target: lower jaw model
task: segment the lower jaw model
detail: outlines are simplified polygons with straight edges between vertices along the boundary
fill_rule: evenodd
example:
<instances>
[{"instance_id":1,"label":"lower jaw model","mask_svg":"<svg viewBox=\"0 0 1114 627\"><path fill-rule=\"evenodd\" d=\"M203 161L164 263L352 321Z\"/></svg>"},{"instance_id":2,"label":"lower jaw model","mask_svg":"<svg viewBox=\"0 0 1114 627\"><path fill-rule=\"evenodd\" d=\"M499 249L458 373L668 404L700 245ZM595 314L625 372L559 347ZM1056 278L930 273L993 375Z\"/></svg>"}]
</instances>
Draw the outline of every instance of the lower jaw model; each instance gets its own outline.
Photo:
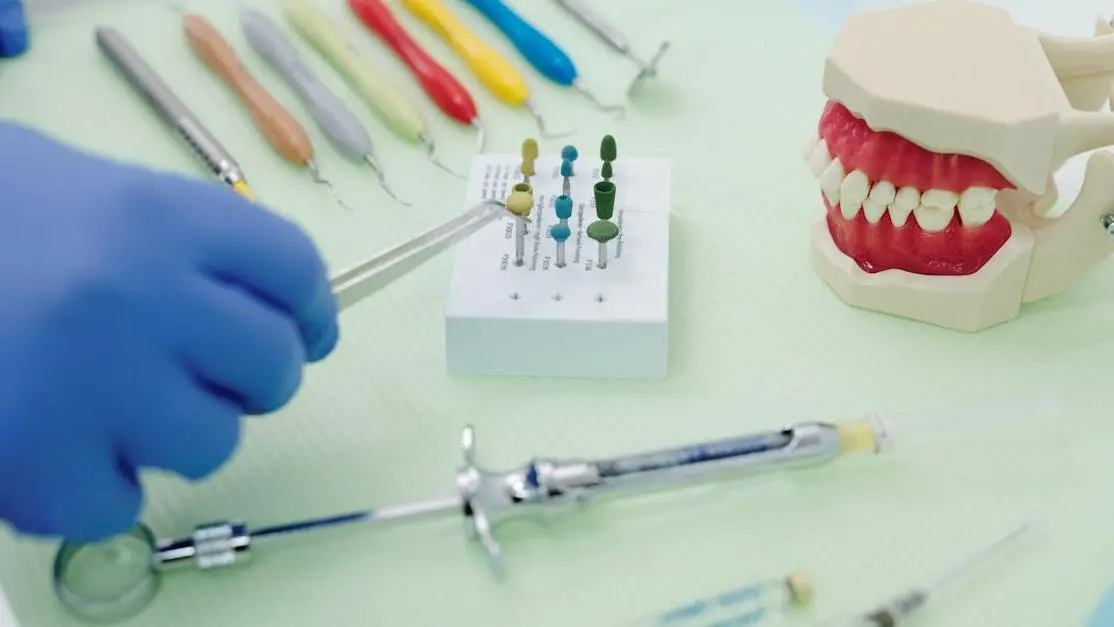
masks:
<instances>
[{"instance_id":1,"label":"lower jaw model","mask_svg":"<svg viewBox=\"0 0 1114 627\"><path fill-rule=\"evenodd\" d=\"M1044 216L1058 199L1052 175L1073 154L1114 143L1114 114L1082 111L1076 107L1100 108L1093 95L1095 84L1077 86L1051 63L1086 54L1094 73L1097 46L1105 53L1097 84L1107 92L1114 81L1114 34L1079 40L1051 39L1023 29L985 7L961 0L936 0L911 8L880 12L876 22L866 13L844 33L856 53L840 54L838 41L828 62L824 81L829 100L803 157L816 180L826 214L811 227L811 262L819 275L846 304L967 332L978 331L1017 317L1023 304L1052 296L1071 285L1114 251L1114 154L1100 150L1090 156L1081 193L1060 218ZM990 163L1011 161L998 154L1033 130L986 115L1004 110L997 103L983 107L973 129L984 123L986 139L942 132L946 120L960 120L972 98L958 102L951 112L937 103L914 108L904 93L880 93L881 78L901 65L900 53L867 54L862 42L870 39L870 28L894 30L905 18L909 27L931 30L936 23L955 23L959 17L992 23L1006 34L1031 36L1044 67L1020 49L1014 59L1035 73L1045 72L1063 101L1063 109L1050 117L1048 134L1057 133L1043 162L1026 155L1012 161L1029 174L1026 189L1007 170ZM1000 54L1011 37L985 37L986 54ZM961 84L932 84L932 88L963 92ZM1043 185L1033 185L1042 164L1048 164ZM992 96L1008 107L1011 94L1005 90ZM973 157L985 143L992 159ZM977 73L978 63L974 67L950 70L956 74ZM924 76L924 84L937 83L941 73ZM964 150L938 150L951 143ZM884 123L871 125L874 111ZM1028 41L1015 36L1019 49ZM1025 97L1024 85L1015 97Z\"/></svg>"}]
</instances>

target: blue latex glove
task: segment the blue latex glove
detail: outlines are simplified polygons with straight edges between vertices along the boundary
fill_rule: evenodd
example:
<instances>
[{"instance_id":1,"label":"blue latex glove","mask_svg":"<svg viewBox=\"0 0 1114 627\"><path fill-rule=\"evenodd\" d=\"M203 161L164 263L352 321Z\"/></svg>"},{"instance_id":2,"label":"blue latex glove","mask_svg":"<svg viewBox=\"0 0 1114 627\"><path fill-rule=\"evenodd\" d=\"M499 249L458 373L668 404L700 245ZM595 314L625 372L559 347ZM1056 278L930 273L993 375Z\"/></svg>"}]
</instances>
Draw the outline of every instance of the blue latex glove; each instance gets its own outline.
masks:
<instances>
[{"instance_id":1,"label":"blue latex glove","mask_svg":"<svg viewBox=\"0 0 1114 627\"><path fill-rule=\"evenodd\" d=\"M28 49L29 43L28 29L23 6L23 0L0 0L0 58L19 56Z\"/></svg>"},{"instance_id":2,"label":"blue latex glove","mask_svg":"<svg viewBox=\"0 0 1114 627\"><path fill-rule=\"evenodd\" d=\"M1112 586L1105 594L1093 611L1085 627L1114 627L1114 586Z\"/></svg>"},{"instance_id":3,"label":"blue latex glove","mask_svg":"<svg viewBox=\"0 0 1114 627\"><path fill-rule=\"evenodd\" d=\"M216 184L146 171L80 153L27 128L0 123L0 284L0 517L22 532L91 542L126 530L137 520L143 501L136 470L156 467L198 480L215 471L237 448L242 415L268 413L287 403L299 386L305 362L323 359L337 343L337 309L324 264L311 240L296 225Z\"/></svg>"}]
</instances>

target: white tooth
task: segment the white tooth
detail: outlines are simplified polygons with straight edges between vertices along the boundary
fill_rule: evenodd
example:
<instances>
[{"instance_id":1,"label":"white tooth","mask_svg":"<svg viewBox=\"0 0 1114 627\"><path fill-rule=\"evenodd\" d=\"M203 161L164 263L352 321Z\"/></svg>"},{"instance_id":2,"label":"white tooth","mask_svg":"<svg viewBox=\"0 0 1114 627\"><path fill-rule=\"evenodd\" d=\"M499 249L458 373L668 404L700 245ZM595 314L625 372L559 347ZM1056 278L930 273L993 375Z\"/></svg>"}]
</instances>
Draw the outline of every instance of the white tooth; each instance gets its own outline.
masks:
<instances>
[{"instance_id":1,"label":"white tooth","mask_svg":"<svg viewBox=\"0 0 1114 627\"><path fill-rule=\"evenodd\" d=\"M822 190L828 198L829 204L836 205L840 199L840 187L845 176L845 172L839 159L835 158L827 167L820 176L820 185Z\"/></svg>"},{"instance_id":2,"label":"white tooth","mask_svg":"<svg viewBox=\"0 0 1114 627\"><path fill-rule=\"evenodd\" d=\"M928 232L938 232L944 230L950 223L954 217L955 207L958 197L954 192L936 189L930 189L922 195L920 205L914 209L914 216L921 228Z\"/></svg>"},{"instance_id":3,"label":"white tooth","mask_svg":"<svg viewBox=\"0 0 1114 627\"><path fill-rule=\"evenodd\" d=\"M840 188L841 213L845 219L851 219L856 215L870 191L870 184L866 174L859 170L855 170L845 177Z\"/></svg>"},{"instance_id":4,"label":"white tooth","mask_svg":"<svg viewBox=\"0 0 1114 627\"><path fill-rule=\"evenodd\" d=\"M958 201L958 195L951 191L936 189L931 189L923 193L921 200L921 205L928 207L937 208L943 211L948 211L954 209Z\"/></svg>"},{"instance_id":5,"label":"white tooth","mask_svg":"<svg viewBox=\"0 0 1114 627\"><path fill-rule=\"evenodd\" d=\"M864 215L868 222L872 224L878 224L888 205L876 202L873 198L869 198L863 205L863 209Z\"/></svg>"},{"instance_id":6,"label":"white tooth","mask_svg":"<svg viewBox=\"0 0 1114 627\"><path fill-rule=\"evenodd\" d=\"M808 166L813 176L820 177L832 162L832 158L830 154L825 140L821 139L816 144L808 158Z\"/></svg>"},{"instance_id":7,"label":"white tooth","mask_svg":"<svg viewBox=\"0 0 1114 627\"><path fill-rule=\"evenodd\" d=\"M993 216L996 206L996 192L993 188L979 187L969 187L959 196L958 208L962 222L965 227L975 227L983 225Z\"/></svg>"},{"instance_id":8,"label":"white tooth","mask_svg":"<svg viewBox=\"0 0 1114 627\"><path fill-rule=\"evenodd\" d=\"M896 195L896 190L892 183L882 180L875 184L872 189L869 196L870 202L875 204L879 204L886 206L894 202Z\"/></svg>"},{"instance_id":9,"label":"white tooth","mask_svg":"<svg viewBox=\"0 0 1114 627\"><path fill-rule=\"evenodd\" d=\"M807 162L810 158L813 151L820 140L818 134L814 133L806 142L803 152L803 159Z\"/></svg>"},{"instance_id":10,"label":"white tooth","mask_svg":"<svg viewBox=\"0 0 1114 627\"><path fill-rule=\"evenodd\" d=\"M897 191L894 201L889 205L889 211L892 224L896 227L901 227L905 225L909 216L912 212L920 203L921 194L915 187L903 187Z\"/></svg>"},{"instance_id":11,"label":"white tooth","mask_svg":"<svg viewBox=\"0 0 1114 627\"><path fill-rule=\"evenodd\" d=\"M870 223L877 224L886 210L887 206L894 202L896 194L894 186L888 181L882 180L875 184L871 190L868 199L864 204L864 214L866 218Z\"/></svg>"}]
</instances>

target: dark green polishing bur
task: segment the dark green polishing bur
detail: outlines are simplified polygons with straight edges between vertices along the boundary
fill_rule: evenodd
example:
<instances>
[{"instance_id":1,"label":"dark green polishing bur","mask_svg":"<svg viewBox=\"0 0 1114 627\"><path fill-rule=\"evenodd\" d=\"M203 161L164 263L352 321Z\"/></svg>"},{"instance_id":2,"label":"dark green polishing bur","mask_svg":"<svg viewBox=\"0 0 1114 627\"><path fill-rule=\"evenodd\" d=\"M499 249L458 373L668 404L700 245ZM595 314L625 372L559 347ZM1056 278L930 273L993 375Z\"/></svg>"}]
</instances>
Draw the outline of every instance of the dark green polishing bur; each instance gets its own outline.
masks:
<instances>
[{"instance_id":1,"label":"dark green polishing bur","mask_svg":"<svg viewBox=\"0 0 1114 627\"><path fill-rule=\"evenodd\" d=\"M607 181L601 181L594 184L593 188L595 201L595 206L597 217L601 220L610 220L614 213L614 209L616 190L614 183Z\"/></svg>"},{"instance_id":2,"label":"dark green polishing bur","mask_svg":"<svg viewBox=\"0 0 1114 627\"><path fill-rule=\"evenodd\" d=\"M617 146L614 137L610 135L605 135L601 141L600 150L600 159L606 162L610 162L617 159Z\"/></svg>"}]
</instances>

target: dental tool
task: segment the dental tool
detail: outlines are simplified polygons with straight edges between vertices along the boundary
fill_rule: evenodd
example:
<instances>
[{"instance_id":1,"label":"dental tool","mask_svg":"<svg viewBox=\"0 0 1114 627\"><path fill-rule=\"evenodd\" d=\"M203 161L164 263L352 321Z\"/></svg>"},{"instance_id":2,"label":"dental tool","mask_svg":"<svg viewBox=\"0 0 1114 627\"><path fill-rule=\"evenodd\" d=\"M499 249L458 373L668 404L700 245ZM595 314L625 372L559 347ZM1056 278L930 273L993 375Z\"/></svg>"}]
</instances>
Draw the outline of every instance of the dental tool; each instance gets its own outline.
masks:
<instances>
[{"instance_id":1,"label":"dental tool","mask_svg":"<svg viewBox=\"0 0 1114 627\"><path fill-rule=\"evenodd\" d=\"M527 21L501 0L465 0L502 33L527 61L540 73L553 82L567 87L571 87L591 101L594 106L605 112L621 113L625 111L625 107L621 105L608 105L603 102L590 90L584 84L573 61L566 52L541 31Z\"/></svg>"},{"instance_id":2,"label":"dental tool","mask_svg":"<svg viewBox=\"0 0 1114 627\"><path fill-rule=\"evenodd\" d=\"M293 28L322 58L328 62L353 90L396 135L411 141L419 141L424 147L430 161L437 167L457 178L464 178L438 160L435 153L436 148L421 110L410 98L396 87L380 72L363 58L326 15L317 10L309 0L284 0L282 6L285 18Z\"/></svg>"},{"instance_id":3,"label":"dental tool","mask_svg":"<svg viewBox=\"0 0 1114 627\"><path fill-rule=\"evenodd\" d=\"M446 517L463 517L473 538L478 541L495 576L505 574L501 549L493 534L497 524L511 519L556 514L605 496L632 496L656 490L804 467L817 467L851 454L885 453L892 449L895 430L915 434L918 428L960 425L966 428L978 419L1017 420L1019 412L1032 411L1033 400L1010 398L1007 404L980 405L966 410L948 412L942 423L938 411L916 419L907 416L897 421L879 413L839 423L803 422L780 429L673 448L603 459L537 458L508 471L491 470L478 465L475 430L465 425L461 442L463 462L454 475L454 494L406 504L280 524L252 531L244 522L220 522L202 525L187 537L159 541L142 523L129 533L100 543L61 545L52 566L55 595L70 612L87 620L123 620L139 612L157 593L163 574L177 567L190 566L203 571L238 564L257 544L316 530L366 523L413 522ZM496 201L484 201L462 216L336 276L332 282L341 309L353 305L497 217L509 214L507 205Z\"/></svg>"},{"instance_id":4,"label":"dental tool","mask_svg":"<svg viewBox=\"0 0 1114 627\"><path fill-rule=\"evenodd\" d=\"M461 59L477 79L495 96L509 105L526 109L533 117L543 137L554 139L573 134L575 129L553 134L548 131L544 118L533 102L525 79L514 66L493 48L485 43L456 17L440 0L399 0L403 6L443 40Z\"/></svg>"},{"instance_id":5,"label":"dental tool","mask_svg":"<svg viewBox=\"0 0 1114 627\"><path fill-rule=\"evenodd\" d=\"M306 167L316 183L324 185L329 189L335 202L343 208L352 209L341 198L332 184L322 176L316 162L313 145L304 127L263 87L258 82L242 64L233 49L215 27L203 17L195 14L185 14L181 20L188 41L198 58L232 90L246 109L257 128L278 155L292 164Z\"/></svg>"},{"instance_id":6,"label":"dental tool","mask_svg":"<svg viewBox=\"0 0 1114 627\"><path fill-rule=\"evenodd\" d=\"M928 603L935 600L936 596L948 588L959 582L977 568L988 562L1022 538L1034 528L1033 522L1025 522L1015 528L1007 534L982 547L940 576L923 584L914 586L884 602L874 609L858 616L842 617L823 623L823 627L896 627L904 624L911 617L924 611Z\"/></svg>"},{"instance_id":7,"label":"dental tool","mask_svg":"<svg viewBox=\"0 0 1114 627\"><path fill-rule=\"evenodd\" d=\"M251 531L244 522L219 522L199 526L190 536L159 541L143 524L128 533L98 544L63 544L56 555L53 572L55 594L69 611L88 620L123 620L134 615L155 597L163 574L176 567L191 566L202 571L234 565L242 560L257 543L289 537L304 532L360 523L413 522L436 517L460 516L467 520L472 535L483 546L489 565L497 577L504 573L501 549L493 535L496 523L515 517L552 513L608 495L627 494L718 478L732 471L743 474L828 462L846 453L875 452L888 446L888 431L882 420L871 418L838 424L805 423L774 431L664 450L599 460L563 459L535 459L511 471L492 471L477 465L475 431L468 425L462 431L463 464L455 474L456 493L445 497L282 524ZM334 289L343 294L342 281Z\"/></svg>"},{"instance_id":8,"label":"dental tool","mask_svg":"<svg viewBox=\"0 0 1114 627\"><path fill-rule=\"evenodd\" d=\"M364 161L373 169L383 190L395 201L405 206L411 206L409 202L402 201L387 184L383 170L374 153L373 145L366 129L355 115L340 98L326 87L311 69L305 64L297 50L278 25L265 15L246 7L241 13L241 28L249 46L282 77L303 103L318 126L338 151L350 158Z\"/></svg>"},{"instance_id":9,"label":"dental tool","mask_svg":"<svg viewBox=\"0 0 1114 627\"><path fill-rule=\"evenodd\" d=\"M791 607L803 608L811 604L814 592L811 577L804 571L795 571L783 577L753 583L743 587L718 592L713 596L695 599L625 625L624 627L747 627L759 624Z\"/></svg>"},{"instance_id":10,"label":"dental tool","mask_svg":"<svg viewBox=\"0 0 1114 627\"><path fill-rule=\"evenodd\" d=\"M246 199L254 201L254 195L247 183L240 166L228 151L188 108L169 86L141 56L122 34L110 27L97 27L95 31L95 40L98 47L130 85L174 132L178 135L213 175Z\"/></svg>"},{"instance_id":11,"label":"dental tool","mask_svg":"<svg viewBox=\"0 0 1114 627\"><path fill-rule=\"evenodd\" d=\"M653 56L646 62L635 54L631 43L621 32L588 7L580 0L555 0L563 9L597 36L603 42L636 64L640 70L626 91L628 99L633 97L644 82L658 75L658 65L670 48L670 41L662 42Z\"/></svg>"},{"instance_id":12,"label":"dental tool","mask_svg":"<svg viewBox=\"0 0 1114 627\"><path fill-rule=\"evenodd\" d=\"M381 39L399 58L415 77L426 94L445 115L461 124L473 126L477 131L478 153L483 153L485 148L485 129L472 96L458 80L426 52L405 30L397 21L388 7L380 0L348 0L348 7L364 25Z\"/></svg>"}]
</instances>

